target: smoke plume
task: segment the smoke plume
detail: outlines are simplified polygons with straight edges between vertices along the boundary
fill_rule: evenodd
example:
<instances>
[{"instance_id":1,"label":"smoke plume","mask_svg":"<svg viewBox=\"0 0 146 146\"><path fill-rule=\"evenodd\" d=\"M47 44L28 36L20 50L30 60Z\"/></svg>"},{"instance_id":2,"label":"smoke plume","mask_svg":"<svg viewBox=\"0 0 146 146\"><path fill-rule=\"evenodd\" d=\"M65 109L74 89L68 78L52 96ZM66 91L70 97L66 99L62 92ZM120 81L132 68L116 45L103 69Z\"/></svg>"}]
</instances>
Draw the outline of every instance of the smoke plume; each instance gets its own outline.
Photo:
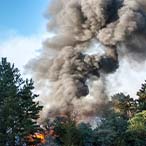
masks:
<instances>
[{"instance_id":1,"label":"smoke plume","mask_svg":"<svg viewBox=\"0 0 146 146\"><path fill-rule=\"evenodd\" d=\"M43 49L40 56L30 61L26 67L31 70L41 91L44 85L48 89L42 92L40 101L45 105L44 112L51 116L55 116L62 113L71 112L78 113L83 120L87 116L91 116L95 114L103 103L107 100L105 77L110 73L113 73L119 66L118 55L124 57L128 54L132 54L130 56L138 61L142 61L145 56L146 50L146 34L145 30L146 24L146 0L54 0L48 9L47 14L49 17L49 21L47 27L48 31L54 33L54 37L47 39L43 44ZM92 54L88 53L90 48L97 50L96 52ZM93 44L100 44L98 47ZM98 51L102 48L103 52Z\"/></svg>"}]
</instances>

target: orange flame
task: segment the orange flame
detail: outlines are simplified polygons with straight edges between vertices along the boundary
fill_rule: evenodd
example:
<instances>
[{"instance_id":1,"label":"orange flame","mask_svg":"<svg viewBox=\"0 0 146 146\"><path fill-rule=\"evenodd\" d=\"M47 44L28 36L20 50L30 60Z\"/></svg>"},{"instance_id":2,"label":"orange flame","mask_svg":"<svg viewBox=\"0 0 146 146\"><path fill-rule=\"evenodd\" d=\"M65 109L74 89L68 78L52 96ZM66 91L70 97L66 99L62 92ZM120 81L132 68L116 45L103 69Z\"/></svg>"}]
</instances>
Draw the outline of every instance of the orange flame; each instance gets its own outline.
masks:
<instances>
[{"instance_id":1,"label":"orange flame","mask_svg":"<svg viewBox=\"0 0 146 146\"><path fill-rule=\"evenodd\" d=\"M41 143L45 143L45 135L40 133L36 133L34 136L34 138L40 139Z\"/></svg>"},{"instance_id":2,"label":"orange flame","mask_svg":"<svg viewBox=\"0 0 146 146\"><path fill-rule=\"evenodd\" d=\"M40 141L40 143L44 144L45 142L45 135L41 133L36 133L33 135L31 135L27 137L27 138L30 143L34 143L36 139L39 139Z\"/></svg>"},{"instance_id":3,"label":"orange flame","mask_svg":"<svg viewBox=\"0 0 146 146\"><path fill-rule=\"evenodd\" d=\"M43 131L44 132L36 133L32 135L27 136L27 140L31 143L32 143L32 145L30 146L35 146L37 145L33 145L33 142L34 144L37 139L38 139L40 143L41 144L45 144L46 142L46 138L48 137L52 137L54 139L60 136L58 135L57 135L54 129L54 126L52 126L48 129Z\"/></svg>"}]
</instances>

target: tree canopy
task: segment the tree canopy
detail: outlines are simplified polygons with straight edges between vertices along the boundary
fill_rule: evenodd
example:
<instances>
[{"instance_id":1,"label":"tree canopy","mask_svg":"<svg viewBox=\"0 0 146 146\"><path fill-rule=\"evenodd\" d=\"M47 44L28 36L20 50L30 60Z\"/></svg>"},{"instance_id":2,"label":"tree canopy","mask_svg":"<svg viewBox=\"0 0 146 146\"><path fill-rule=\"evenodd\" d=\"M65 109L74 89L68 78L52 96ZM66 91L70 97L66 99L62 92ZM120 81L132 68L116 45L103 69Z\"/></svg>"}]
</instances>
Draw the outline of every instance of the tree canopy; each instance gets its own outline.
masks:
<instances>
[{"instance_id":1,"label":"tree canopy","mask_svg":"<svg viewBox=\"0 0 146 146\"><path fill-rule=\"evenodd\" d=\"M33 85L33 81L28 79L24 80L22 79L18 69L14 67L14 64L10 64L7 60L6 58L2 58L0 62L0 145L3 146L7 146L5 145L12 146L22 145L23 143L27 143L28 146L29 144L27 140L27 136L33 134L39 130L40 130L40 128L36 121L39 117L39 112L42 108L43 107L39 105L39 103L34 101L34 100L38 95L34 94L33 91L34 87Z\"/></svg>"},{"instance_id":2,"label":"tree canopy","mask_svg":"<svg viewBox=\"0 0 146 146\"><path fill-rule=\"evenodd\" d=\"M71 116L72 112L68 115L64 115L56 117L53 121L46 121L46 126L44 123L45 131L42 130L36 120L39 118L39 113L42 108L39 103L34 100L39 96L34 93L33 89L34 89L33 81L28 79L24 80L21 76L19 69L15 68L14 64L9 63L6 58L2 58L0 62L0 146L23 146L24 144L28 146L43 146L41 145L50 146L145 146L146 138L146 82L142 84L141 89L137 93L139 99L135 99L128 95L121 93L112 96L111 100L108 101L102 106L100 114L98 111L96 117L98 117L97 124L96 128L89 123L78 123L75 116ZM50 136L46 137L46 144L41 143L39 138L34 136L36 135L34 134L49 131Z\"/></svg>"},{"instance_id":3,"label":"tree canopy","mask_svg":"<svg viewBox=\"0 0 146 146\"><path fill-rule=\"evenodd\" d=\"M100 120L100 124L98 120L96 128L93 128L92 125L84 123L79 123L70 117L66 118L62 120L58 120L61 118L56 119L53 121L54 129L57 135L58 135L57 140L57 141L61 143L56 143L60 146L145 146L146 138L146 83L144 83L143 85L142 83L142 88L138 91L137 96L138 94L138 99L135 99L129 96L122 93L119 93L115 95L104 105L102 106L106 109L102 109L102 111L99 116L97 112L97 116Z\"/></svg>"}]
</instances>

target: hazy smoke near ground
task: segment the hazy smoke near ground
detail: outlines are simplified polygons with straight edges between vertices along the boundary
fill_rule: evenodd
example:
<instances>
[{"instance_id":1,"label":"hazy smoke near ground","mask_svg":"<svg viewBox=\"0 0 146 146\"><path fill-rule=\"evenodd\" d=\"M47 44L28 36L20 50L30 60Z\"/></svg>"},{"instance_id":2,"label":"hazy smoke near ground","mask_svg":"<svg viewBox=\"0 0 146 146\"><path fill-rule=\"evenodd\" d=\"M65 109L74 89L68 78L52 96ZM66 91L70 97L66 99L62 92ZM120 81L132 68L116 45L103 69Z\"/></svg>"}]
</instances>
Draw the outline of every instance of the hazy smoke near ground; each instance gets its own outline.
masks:
<instances>
[{"instance_id":1,"label":"hazy smoke near ground","mask_svg":"<svg viewBox=\"0 0 146 146\"><path fill-rule=\"evenodd\" d=\"M42 103L46 105L44 111L52 116L67 112L77 112L82 119L87 116L92 116L99 109L103 102L106 102L107 96L106 89L107 84L105 78L109 73L113 73L119 67L118 62L118 55L122 58L130 54L131 58L137 61L143 61L146 53L146 34L145 30L146 24L146 1L142 0L54 0L48 10L49 21L47 26L48 30L53 32L55 34L53 38L47 39L43 44L43 49L40 56L30 61L26 67L33 72L36 81L41 89L42 86L48 86L48 91L43 92L41 96ZM95 47L94 44L100 44L100 45L104 53L99 53L100 47L96 47L98 53L90 54L88 50ZM45 85L49 82L49 86Z\"/></svg>"}]
</instances>

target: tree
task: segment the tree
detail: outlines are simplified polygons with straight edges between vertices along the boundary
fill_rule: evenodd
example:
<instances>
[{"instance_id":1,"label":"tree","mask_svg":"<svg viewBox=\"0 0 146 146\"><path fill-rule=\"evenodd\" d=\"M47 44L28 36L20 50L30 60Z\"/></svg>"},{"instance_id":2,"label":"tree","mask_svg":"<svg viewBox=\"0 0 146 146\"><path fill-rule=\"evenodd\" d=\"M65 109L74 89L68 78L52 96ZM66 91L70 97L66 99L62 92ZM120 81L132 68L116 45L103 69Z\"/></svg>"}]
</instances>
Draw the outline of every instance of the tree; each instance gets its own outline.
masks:
<instances>
[{"instance_id":1,"label":"tree","mask_svg":"<svg viewBox=\"0 0 146 146\"><path fill-rule=\"evenodd\" d=\"M33 81L28 79L24 80L22 79L18 69L14 67L14 63L12 66L9 62L8 63L6 58L2 58L1 62L0 63L0 145L3 146L7 146L5 145L12 146L22 146L23 143L27 143L28 146L29 144L27 141L27 137L32 134L32 135L40 129L40 128L36 121L39 117L39 112L42 108L42 106L39 106L39 103L34 101L34 100L38 95L34 94L33 91L34 87L33 85Z\"/></svg>"},{"instance_id":2,"label":"tree","mask_svg":"<svg viewBox=\"0 0 146 146\"><path fill-rule=\"evenodd\" d=\"M135 115L135 116L128 121L128 128L124 135L123 140L123 146L127 145L132 146L143 146L145 145L146 137L146 111L142 111L144 112L140 112L136 114Z\"/></svg>"},{"instance_id":3,"label":"tree","mask_svg":"<svg viewBox=\"0 0 146 146\"><path fill-rule=\"evenodd\" d=\"M145 130L146 132L146 109L145 111L137 113L134 117L129 120L129 125L128 130L132 131L133 130Z\"/></svg>"},{"instance_id":4,"label":"tree","mask_svg":"<svg viewBox=\"0 0 146 146\"><path fill-rule=\"evenodd\" d=\"M125 118L128 119L134 115L136 113L137 109L137 104L135 100L128 95L127 96L122 93L118 94L117 94L112 97L112 105L115 112L118 113Z\"/></svg>"},{"instance_id":5,"label":"tree","mask_svg":"<svg viewBox=\"0 0 146 146\"><path fill-rule=\"evenodd\" d=\"M120 144L122 136L125 132L127 128L127 119L120 115L120 114L113 112L115 111L110 111L108 117L107 117L103 119L102 120L101 125L94 130L95 139L94 142L95 140L95 145L100 146L120 146Z\"/></svg>"},{"instance_id":6,"label":"tree","mask_svg":"<svg viewBox=\"0 0 146 146\"><path fill-rule=\"evenodd\" d=\"M143 83L141 88L137 93L137 94L139 98L138 99L139 107L139 111L146 110L146 81L144 84Z\"/></svg>"},{"instance_id":7,"label":"tree","mask_svg":"<svg viewBox=\"0 0 146 146\"><path fill-rule=\"evenodd\" d=\"M58 146L93 146L94 137L93 133L94 134L90 124L88 123L78 123L76 120L76 115L70 115L70 113L66 113L66 115L61 115L56 117L53 121L49 119L47 119L44 123L46 131L50 131L49 132L46 142L45 146L46 145L48 144L49 146L53 145L54 146L53 139L54 139L55 144Z\"/></svg>"},{"instance_id":8,"label":"tree","mask_svg":"<svg viewBox=\"0 0 146 146\"><path fill-rule=\"evenodd\" d=\"M146 143L146 131L142 130L138 131L140 130L135 130L131 131L126 131L124 135L123 134L122 143L119 145L117 146L145 146L146 145L145 141Z\"/></svg>"},{"instance_id":9,"label":"tree","mask_svg":"<svg viewBox=\"0 0 146 146\"><path fill-rule=\"evenodd\" d=\"M69 116L65 116L67 117L57 117L54 122L54 130L56 134L57 135L58 135L57 139L56 139L58 144L62 145L63 146L81 146L80 140L81 142L81 136L79 130L77 128L76 124L77 124L75 120L74 120Z\"/></svg>"},{"instance_id":10,"label":"tree","mask_svg":"<svg viewBox=\"0 0 146 146\"><path fill-rule=\"evenodd\" d=\"M89 124L84 123L80 123L77 127L79 131L80 135L80 145L83 146L93 146L94 140L94 135L92 134L94 134L90 124L88 123Z\"/></svg>"},{"instance_id":11,"label":"tree","mask_svg":"<svg viewBox=\"0 0 146 146\"><path fill-rule=\"evenodd\" d=\"M125 95L121 93L113 96L111 101L108 102L105 107L106 107L106 110L104 110L103 115L101 119L101 124L94 130L95 144L95 145L104 146L120 146L123 136L124 135L128 125L128 120L132 114L134 114L136 106L136 104L134 100L129 96L125 96Z\"/></svg>"}]
</instances>

